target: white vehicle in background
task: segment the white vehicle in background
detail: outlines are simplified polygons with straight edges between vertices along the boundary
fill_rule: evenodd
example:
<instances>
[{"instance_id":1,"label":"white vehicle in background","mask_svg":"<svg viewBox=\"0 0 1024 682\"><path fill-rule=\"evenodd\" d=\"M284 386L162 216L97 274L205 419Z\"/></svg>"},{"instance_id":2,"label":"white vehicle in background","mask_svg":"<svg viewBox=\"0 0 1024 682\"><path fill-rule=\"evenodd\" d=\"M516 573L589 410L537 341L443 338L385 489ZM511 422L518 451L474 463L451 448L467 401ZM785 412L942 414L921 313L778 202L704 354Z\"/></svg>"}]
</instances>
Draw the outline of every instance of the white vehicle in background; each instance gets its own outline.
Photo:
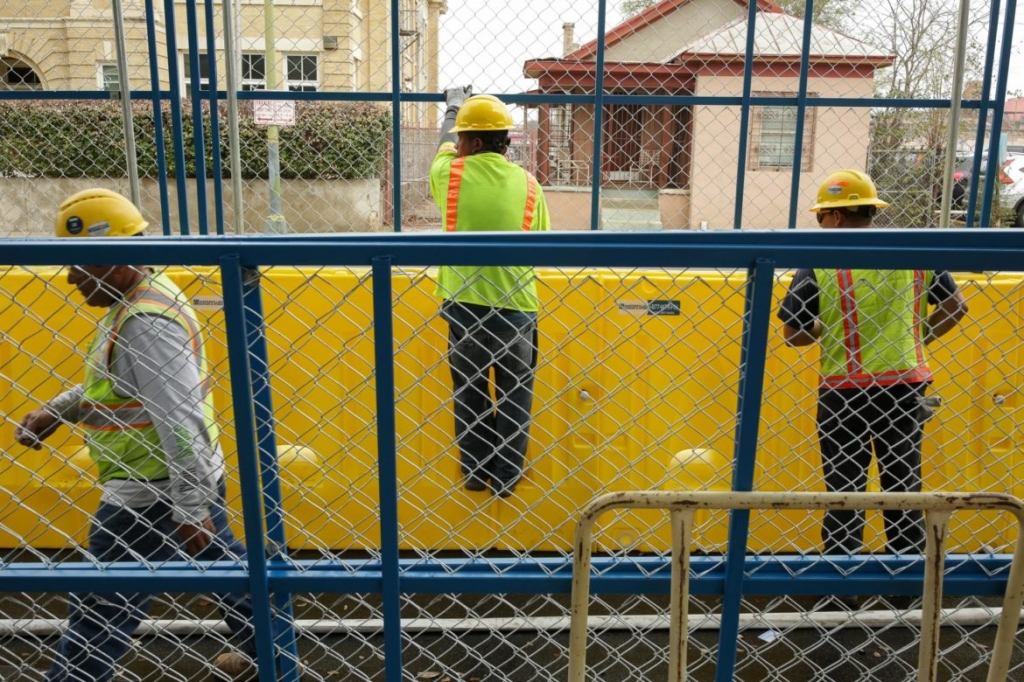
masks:
<instances>
[{"instance_id":1,"label":"white vehicle in background","mask_svg":"<svg viewBox=\"0 0 1024 682\"><path fill-rule=\"evenodd\" d=\"M1002 206L1011 208L1015 217L1013 227L1024 227L1024 155L1011 150L996 176L1000 184L999 190ZM967 158L961 164L954 176L954 185L952 195L954 207L965 208L966 196L970 181L973 159ZM982 153L981 180L983 180L987 161L987 153Z\"/></svg>"}]
</instances>

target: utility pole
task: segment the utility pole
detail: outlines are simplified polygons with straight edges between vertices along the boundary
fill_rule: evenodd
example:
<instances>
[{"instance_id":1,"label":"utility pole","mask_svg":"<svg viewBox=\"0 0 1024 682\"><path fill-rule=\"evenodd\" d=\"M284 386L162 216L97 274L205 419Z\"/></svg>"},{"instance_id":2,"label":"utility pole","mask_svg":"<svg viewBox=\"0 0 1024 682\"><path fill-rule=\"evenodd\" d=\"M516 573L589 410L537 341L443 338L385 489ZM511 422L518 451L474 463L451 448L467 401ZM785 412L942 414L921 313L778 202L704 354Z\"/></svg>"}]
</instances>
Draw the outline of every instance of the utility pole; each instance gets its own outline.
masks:
<instances>
[{"instance_id":1,"label":"utility pole","mask_svg":"<svg viewBox=\"0 0 1024 682\"><path fill-rule=\"evenodd\" d=\"M280 168L279 125L271 124L267 129L269 212L265 229L265 233L282 234L287 232L287 224L282 213ZM275 17L273 0L264 0L264 13L265 65L266 87L267 91L277 91L281 85L277 70L274 21ZM273 106L277 106L279 100L273 100Z\"/></svg>"}]
</instances>

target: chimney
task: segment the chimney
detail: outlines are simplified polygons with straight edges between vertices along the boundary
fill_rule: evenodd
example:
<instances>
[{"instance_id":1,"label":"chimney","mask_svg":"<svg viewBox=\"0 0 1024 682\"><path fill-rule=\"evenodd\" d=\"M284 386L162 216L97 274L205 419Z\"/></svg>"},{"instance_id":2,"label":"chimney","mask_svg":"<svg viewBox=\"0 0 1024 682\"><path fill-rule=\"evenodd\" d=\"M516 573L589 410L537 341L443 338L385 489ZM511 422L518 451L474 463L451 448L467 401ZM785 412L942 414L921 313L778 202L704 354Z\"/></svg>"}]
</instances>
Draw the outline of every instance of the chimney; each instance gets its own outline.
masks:
<instances>
[{"instance_id":1,"label":"chimney","mask_svg":"<svg viewBox=\"0 0 1024 682\"><path fill-rule=\"evenodd\" d=\"M563 58L569 55L575 48L573 40L574 40L574 23L567 22L562 24L563 32Z\"/></svg>"}]
</instances>

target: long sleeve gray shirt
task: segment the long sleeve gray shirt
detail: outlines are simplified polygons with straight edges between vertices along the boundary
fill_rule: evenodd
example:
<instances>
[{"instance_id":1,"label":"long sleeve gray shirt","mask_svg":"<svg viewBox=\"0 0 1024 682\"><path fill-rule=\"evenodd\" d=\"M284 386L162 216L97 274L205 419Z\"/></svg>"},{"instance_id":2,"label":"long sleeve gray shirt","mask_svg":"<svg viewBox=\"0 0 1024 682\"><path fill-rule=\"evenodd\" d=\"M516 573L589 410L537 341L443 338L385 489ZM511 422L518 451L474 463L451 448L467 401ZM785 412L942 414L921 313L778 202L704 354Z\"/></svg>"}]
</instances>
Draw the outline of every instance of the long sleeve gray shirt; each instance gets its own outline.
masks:
<instances>
[{"instance_id":1,"label":"long sleeve gray shirt","mask_svg":"<svg viewBox=\"0 0 1024 682\"><path fill-rule=\"evenodd\" d=\"M210 505L216 500L217 485L224 472L224 458L218 443L212 443L205 427L203 391L199 364L188 335L183 326L166 317L142 314L130 317L121 327L110 370L116 393L142 403L158 433L162 449L167 458L169 478L163 481L111 480L103 484L102 502L130 508L148 507L163 497L172 507L175 522L199 524L208 514ZM76 424L80 419L84 387L79 386L60 395L47 405L65 421Z\"/></svg>"}]
</instances>

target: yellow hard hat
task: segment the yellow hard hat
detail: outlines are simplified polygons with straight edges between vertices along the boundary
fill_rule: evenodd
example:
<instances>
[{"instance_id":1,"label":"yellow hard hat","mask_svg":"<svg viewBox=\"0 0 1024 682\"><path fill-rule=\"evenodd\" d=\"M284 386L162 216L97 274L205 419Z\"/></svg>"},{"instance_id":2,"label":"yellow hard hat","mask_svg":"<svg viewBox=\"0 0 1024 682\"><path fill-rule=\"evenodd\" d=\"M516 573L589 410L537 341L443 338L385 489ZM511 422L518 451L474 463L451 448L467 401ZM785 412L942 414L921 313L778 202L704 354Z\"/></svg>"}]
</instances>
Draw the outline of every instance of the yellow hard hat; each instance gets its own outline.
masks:
<instances>
[{"instance_id":1,"label":"yellow hard hat","mask_svg":"<svg viewBox=\"0 0 1024 682\"><path fill-rule=\"evenodd\" d=\"M490 95L476 95L467 99L458 110L454 127L450 132L483 132L509 130L515 126L510 111L497 97Z\"/></svg>"},{"instance_id":2,"label":"yellow hard hat","mask_svg":"<svg viewBox=\"0 0 1024 682\"><path fill-rule=\"evenodd\" d=\"M808 210L816 213L826 210L849 207L866 206L872 206L878 208L886 208L889 204L879 199L875 185L867 174L856 170L840 170L832 173L820 187L817 198L817 203Z\"/></svg>"},{"instance_id":3,"label":"yellow hard hat","mask_svg":"<svg viewBox=\"0 0 1024 682\"><path fill-rule=\"evenodd\" d=\"M55 226L55 236L60 237L93 237L102 236L125 237L137 235L145 229L148 224L137 207L127 198L111 190L100 188L92 188L75 193L64 201L60 206Z\"/></svg>"}]
</instances>

